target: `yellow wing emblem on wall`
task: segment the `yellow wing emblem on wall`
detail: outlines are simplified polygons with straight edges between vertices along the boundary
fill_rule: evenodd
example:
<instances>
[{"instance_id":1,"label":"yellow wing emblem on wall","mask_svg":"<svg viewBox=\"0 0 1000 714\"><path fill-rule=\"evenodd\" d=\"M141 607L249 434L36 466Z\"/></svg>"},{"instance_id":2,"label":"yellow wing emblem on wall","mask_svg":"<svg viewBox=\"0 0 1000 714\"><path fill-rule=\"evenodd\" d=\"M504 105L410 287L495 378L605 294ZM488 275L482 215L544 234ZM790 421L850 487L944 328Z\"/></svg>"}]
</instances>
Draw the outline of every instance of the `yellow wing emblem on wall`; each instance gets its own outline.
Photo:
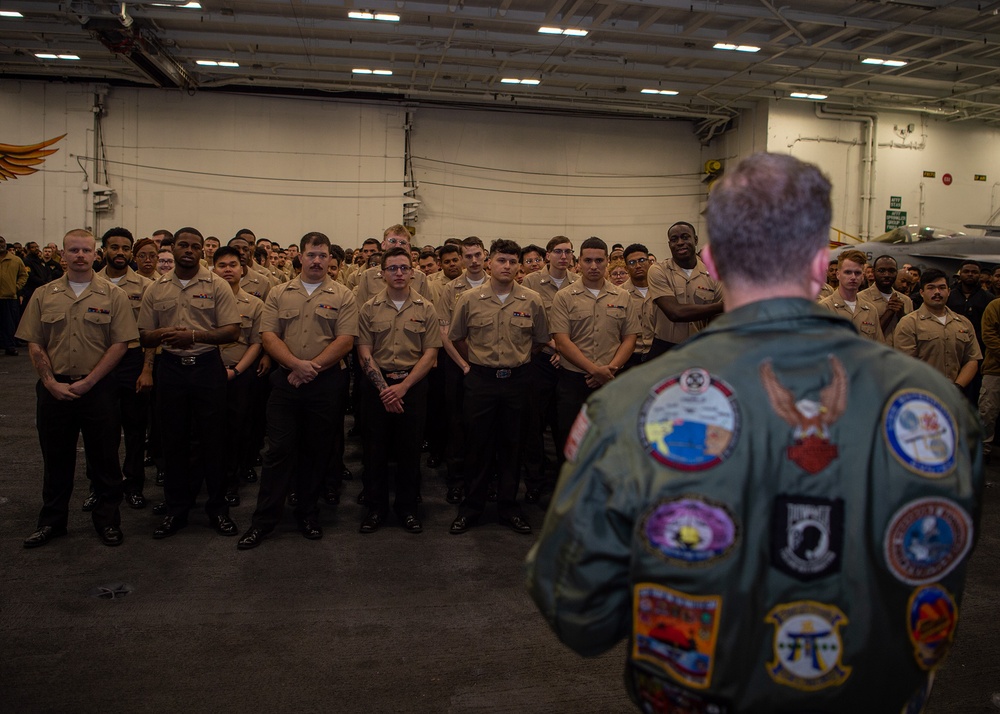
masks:
<instances>
[{"instance_id":1,"label":"yellow wing emblem on wall","mask_svg":"<svg viewBox=\"0 0 1000 714\"><path fill-rule=\"evenodd\" d=\"M35 173L39 170L34 167L43 163L46 156L56 153L59 149L48 149L44 148L57 142L67 135L63 134L52 139L33 145L20 145L0 144L0 181L4 181Z\"/></svg>"}]
</instances>

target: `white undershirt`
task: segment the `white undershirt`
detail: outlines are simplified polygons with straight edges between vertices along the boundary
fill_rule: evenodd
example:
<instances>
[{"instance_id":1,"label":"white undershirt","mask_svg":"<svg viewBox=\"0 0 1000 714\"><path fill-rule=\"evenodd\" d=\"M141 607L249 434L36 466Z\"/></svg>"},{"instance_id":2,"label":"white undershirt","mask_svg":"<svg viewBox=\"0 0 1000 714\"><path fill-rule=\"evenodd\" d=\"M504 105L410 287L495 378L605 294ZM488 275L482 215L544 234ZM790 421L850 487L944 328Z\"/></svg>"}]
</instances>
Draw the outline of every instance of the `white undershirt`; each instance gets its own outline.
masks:
<instances>
[{"instance_id":1,"label":"white undershirt","mask_svg":"<svg viewBox=\"0 0 1000 714\"><path fill-rule=\"evenodd\" d=\"M486 280L485 274L484 277L477 281L467 277L467 280L470 286L476 288L480 287Z\"/></svg>"},{"instance_id":2,"label":"white undershirt","mask_svg":"<svg viewBox=\"0 0 1000 714\"><path fill-rule=\"evenodd\" d=\"M566 282L566 278L561 279L557 279L551 276L550 277L552 283L556 285L557 289L562 287L562 285Z\"/></svg>"},{"instance_id":3,"label":"white undershirt","mask_svg":"<svg viewBox=\"0 0 1000 714\"><path fill-rule=\"evenodd\" d=\"M600 293L600 289L592 289L588 288L588 291L596 298L598 297Z\"/></svg>"},{"instance_id":4,"label":"white undershirt","mask_svg":"<svg viewBox=\"0 0 1000 714\"><path fill-rule=\"evenodd\" d=\"M403 300L398 300L400 301L392 300L392 301L395 306L397 310L397 312L401 310L402 306L406 303L405 299Z\"/></svg>"},{"instance_id":5,"label":"white undershirt","mask_svg":"<svg viewBox=\"0 0 1000 714\"><path fill-rule=\"evenodd\" d=\"M191 280L192 279L183 280L185 279L178 279L181 285L185 288L190 284Z\"/></svg>"},{"instance_id":6,"label":"white undershirt","mask_svg":"<svg viewBox=\"0 0 1000 714\"><path fill-rule=\"evenodd\" d=\"M857 301L853 301L853 302L845 300L845 304L852 313L856 312Z\"/></svg>"},{"instance_id":7,"label":"white undershirt","mask_svg":"<svg viewBox=\"0 0 1000 714\"><path fill-rule=\"evenodd\" d=\"M880 291L880 293L886 302L887 302L891 299L892 295L892 293L887 294Z\"/></svg>"},{"instance_id":8,"label":"white undershirt","mask_svg":"<svg viewBox=\"0 0 1000 714\"><path fill-rule=\"evenodd\" d=\"M90 281L82 283L80 283L69 281L69 286L74 293L77 298L88 288L91 283Z\"/></svg>"},{"instance_id":9,"label":"white undershirt","mask_svg":"<svg viewBox=\"0 0 1000 714\"><path fill-rule=\"evenodd\" d=\"M322 284L322 282L312 283L303 281L301 283L306 290L310 297L314 291Z\"/></svg>"},{"instance_id":10,"label":"white undershirt","mask_svg":"<svg viewBox=\"0 0 1000 714\"><path fill-rule=\"evenodd\" d=\"M689 279L694 269L689 269L681 268L684 273Z\"/></svg>"},{"instance_id":11,"label":"white undershirt","mask_svg":"<svg viewBox=\"0 0 1000 714\"><path fill-rule=\"evenodd\" d=\"M113 284L118 285L120 282L124 277L125 276L120 276L116 278L109 278L109 279Z\"/></svg>"},{"instance_id":12,"label":"white undershirt","mask_svg":"<svg viewBox=\"0 0 1000 714\"><path fill-rule=\"evenodd\" d=\"M645 298L647 295L648 291L648 287L641 287L635 286L637 291Z\"/></svg>"},{"instance_id":13,"label":"white undershirt","mask_svg":"<svg viewBox=\"0 0 1000 714\"><path fill-rule=\"evenodd\" d=\"M502 304L504 304L507 298L509 297L510 293L500 294L495 293L495 295Z\"/></svg>"},{"instance_id":14,"label":"white undershirt","mask_svg":"<svg viewBox=\"0 0 1000 714\"><path fill-rule=\"evenodd\" d=\"M947 314L939 316L935 316L933 317L943 325L946 325L947 321Z\"/></svg>"}]
</instances>

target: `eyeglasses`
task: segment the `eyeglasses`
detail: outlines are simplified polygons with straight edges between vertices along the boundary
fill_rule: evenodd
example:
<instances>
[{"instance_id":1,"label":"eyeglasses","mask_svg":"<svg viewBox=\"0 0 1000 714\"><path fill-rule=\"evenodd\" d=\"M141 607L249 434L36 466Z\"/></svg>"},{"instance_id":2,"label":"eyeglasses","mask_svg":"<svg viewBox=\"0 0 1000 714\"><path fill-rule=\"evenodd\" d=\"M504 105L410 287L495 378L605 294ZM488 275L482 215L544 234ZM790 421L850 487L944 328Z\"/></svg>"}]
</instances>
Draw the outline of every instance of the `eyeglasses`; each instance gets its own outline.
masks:
<instances>
[{"instance_id":1,"label":"eyeglasses","mask_svg":"<svg viewBox=\"0 0 1000 714\"><path fill-rule=\"evenodd\" d=\"M562 256L567 256L573 253L573 249L554 249L550 252L555 255Z\"/></svg>"},{"instance_id":2,"label":"eyeglasses","mask_svg":"<svg viewBox=\"0 0 1000 714\"><path fill-rule=\"evenodd\" d=\"M383 269L383 272L392 273L402 273L404 274L411 271L412 268L410 266L402 265L391 265L393 266L388 266Z\"/></svg>"},{"instance_id":3,"label":"eyeglasses","mask_svg":"<svg viewBox=\"0 0 1000 714\"><path fill-rule=\"evenodd\" d=\"M530 258L524 260L524 263L529 264L535 264L542 263L544 259L540 258Z\"/></svg>"},{"instance_id":4,"label":"eyeglasses","mask_svg":"<svg viewBox=\"0 0 1000 714\"><path fill-rule=\"evenodd\" d=\"M637 265L642 265L647 263L648 259L644 257L641 258L628 260L627 263L631 268Z\"/></svg>"},{"instance_id":5,"label":"eyeglasses","mask_svg":"<svg viewBox=\"0 0 1000 714\"><path fill-rule=\"evenodd\" d=\"M398 245L403 246L409 246L409 241L405 239L392 238L388 238L386 241L389 245L396 246Z\"/></svg>"}]
</instances>

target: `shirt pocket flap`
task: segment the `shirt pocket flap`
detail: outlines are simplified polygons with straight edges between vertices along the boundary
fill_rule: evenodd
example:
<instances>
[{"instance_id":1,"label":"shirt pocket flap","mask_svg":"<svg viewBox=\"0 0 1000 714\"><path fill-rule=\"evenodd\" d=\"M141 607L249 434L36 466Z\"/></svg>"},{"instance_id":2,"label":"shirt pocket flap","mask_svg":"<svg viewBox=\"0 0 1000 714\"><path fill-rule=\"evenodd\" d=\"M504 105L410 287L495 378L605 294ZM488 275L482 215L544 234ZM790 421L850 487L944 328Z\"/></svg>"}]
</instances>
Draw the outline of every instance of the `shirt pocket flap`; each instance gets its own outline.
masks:
<instances>
[{"instance_id":1,"label":"shirt pocket flap","mask_svg":"<svg viewBox=\"0 0 1000 714\"><path fill-rule=\"evenodd\" d=\"M278 317L281 319L294 319L298 317L300 313L299 309L293 308L287 308L278 310Z\"/></svg>"},{"instance_id":2,"label":"shirt pocket flap","mask_svg":"<svg viewBox=\"0 0 1000 714\"><path fill-rule=\"evenodd\" d=\"M426 323L409 320L404 323L404 329L409 332L416 333L423 333L427 330Z\"/></svg>"},{"instance_id":3,"label":"shirt pocket flap","mask_svg":"<svg viewBox=\"0 0 1000 714\"><path fill-rule=\"evenodd\" d=\"M338 315L338 309L331 306L319 306L315 308L315 316L325 319L336 319Z\"/></svg>"},{"instance_id":4,"label":"shirt pocket flap","mask_svg":"<svg viewBox=\"0 0 1000 714\"><path fill-rule=\"evenodd\" d=\"M510 324L513 326L524 329L528 329L532 327L533 322L531 317L520 315L511 317Z\"/></svg>"},{"instance_id":5,"label":"shirt pocket flap","mask_svg":"<svg viewBox=\"0 0 1000 714\"><path fill-rule=\"evenodd\" d=\"M248 329L252 328L253 324L253 318L250 316L241 316L241 320L240 325L242 329Z\"/></svg>"},{"instance_id":6,"label":"shirt pocket flap","mask_svg":"<svg viewBox=\"0 0 1000 714\"><path fill-rule=\"evenodd\" d=\"M41 316L41 322L49 324L55 323L64 320L66 316L66 312L44 312Z\"/></svg>"},{"instance_id":7,"label":"shirt pocket flap","mask_svg":"<svg viewBox=\"0 0 1000 714\"><path fill-rule=\"evenodd\" d=\"M174 309L177 305L177 298L159 301L153 303L153 309L159 311L165 311Z\"/></svg>"},{"instance_id":8,"label":"shirt pocket flap","mask_svg":"<svg viewBox=\"0 0 1000 714\"><path fill-rule=\"evenodd\" d=\"M98 324L109 324L113 318L110 313L86 312L83 317L88 322Z\"/></svg>"}]
</instances>

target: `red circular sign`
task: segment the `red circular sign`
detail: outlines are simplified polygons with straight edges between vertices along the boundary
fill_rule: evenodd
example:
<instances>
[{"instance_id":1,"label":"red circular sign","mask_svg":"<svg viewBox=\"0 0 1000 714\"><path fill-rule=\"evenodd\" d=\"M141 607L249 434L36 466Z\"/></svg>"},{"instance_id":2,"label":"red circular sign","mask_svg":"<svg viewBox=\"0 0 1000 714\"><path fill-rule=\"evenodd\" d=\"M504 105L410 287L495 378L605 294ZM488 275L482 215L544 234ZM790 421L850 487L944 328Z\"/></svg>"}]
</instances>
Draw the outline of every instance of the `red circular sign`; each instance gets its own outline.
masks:
<instances>
[{"instance_id":1,"label":"red circular sign","mask_svg":"<svg viewBox=\"0 0 1000 714\"><path fill-rule=\"evenodd\" d=\"M946 186L951 185L952 181L952 175L949 173L945 173L942 177L942 181Z\"/></svg>"}]
</instances>

